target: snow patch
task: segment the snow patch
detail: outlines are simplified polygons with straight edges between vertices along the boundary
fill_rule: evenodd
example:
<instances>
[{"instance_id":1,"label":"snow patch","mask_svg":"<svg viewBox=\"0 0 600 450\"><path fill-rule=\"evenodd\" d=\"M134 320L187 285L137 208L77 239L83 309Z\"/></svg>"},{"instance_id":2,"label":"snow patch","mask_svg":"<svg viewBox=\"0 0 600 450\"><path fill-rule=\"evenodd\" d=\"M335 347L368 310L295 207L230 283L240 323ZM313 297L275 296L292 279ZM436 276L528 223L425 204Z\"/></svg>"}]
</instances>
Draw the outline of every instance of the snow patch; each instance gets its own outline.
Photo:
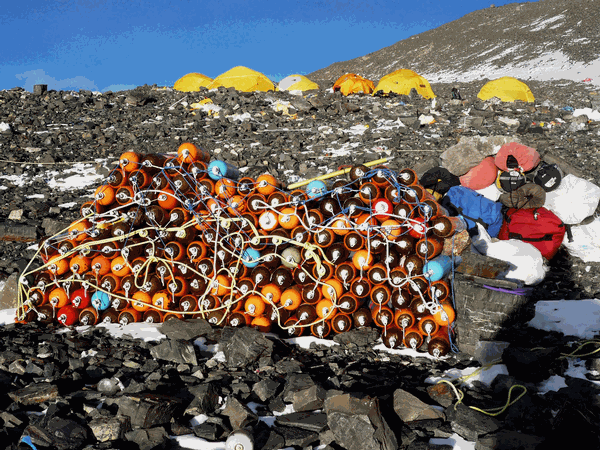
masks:
<instances>
[{"instance_id":1,"label":"snow patch","mask_svg":"<svg viewBox=\"0 0 600 450\"><path fill-rule=\"evenodd\" d=\"M570 301L566 300L550 301L538 301L535 306L535 317L527 324L531 327L547 331L556 331L568 336L575 336L582 339L591 339L600 332L600 299L589 299L585 300Z\"/></svg>"}]
</instances>

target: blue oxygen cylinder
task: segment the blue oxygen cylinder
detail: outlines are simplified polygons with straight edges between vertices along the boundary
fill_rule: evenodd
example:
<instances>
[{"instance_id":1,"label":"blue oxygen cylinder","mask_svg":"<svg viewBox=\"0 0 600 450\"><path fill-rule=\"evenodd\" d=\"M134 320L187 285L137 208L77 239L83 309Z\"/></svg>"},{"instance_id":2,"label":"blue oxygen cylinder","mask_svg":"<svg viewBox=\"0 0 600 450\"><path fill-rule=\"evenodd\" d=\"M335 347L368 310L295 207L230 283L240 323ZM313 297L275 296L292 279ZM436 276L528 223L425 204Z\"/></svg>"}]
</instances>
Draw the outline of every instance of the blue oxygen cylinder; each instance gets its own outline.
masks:
<instances>
[{"instance_id":1,"label":"blue oxygen cylinder","mask_svg":"<svg viewBox=\"0 0 600 450\"><path fill-rule=\"evenodd\" d=\"M450 272L452 267L452 260L450 256L444 255L439 255L425 264L423 268L423 274L428 280L432 282L440 280Z\"/></svg>"},{"instance_id":2,"label":"blue oxygen cylinder","mask_svg":"<svg viewBox=\"0 0 600 450\"><path fill-rule=\"evenodd\" d=\"M239 179L240 173L238 168L224 161L219 160L215 160L210 163L207 168L208 174L211 179L216 181L222 178L227 178L235 180Z\"/></svg>"},{"instance_id":3,"label":"blue oxygen cylinder","mask_svg":"<svg viewBox=\"0 0 600 450\"><path fill-rule=\"evenodd\" d=\"M320 196L324 194L327 190L326 186L324 182L319 180L313 180L307 185L306 192L309 198L315 198Z\"/></svg>"},{"instance_id":4,"label":"blue oxygen cylinder","mask_svg":"<svg viewBox=\"0 0 600 450\"><path fill-rule=\"evenodd\" d=\"M243 265L249 268L253 268L258 265L260 256L261 256L259 251L252 248L247 248L242 255L242 261Z\"/></svg>"},{"instance_id":5,"label":"blue oxygen cylinder","mask_svg":"<svg viewBox=\"0 0 600 450\"><path fill-rule=\"evenodd\" d=\"M111 302L110 297L106 292L97 291L92 295L91 300L91 305L99 311L103 311L107 309L111 306Z\"/></svg>"}]
</instances>

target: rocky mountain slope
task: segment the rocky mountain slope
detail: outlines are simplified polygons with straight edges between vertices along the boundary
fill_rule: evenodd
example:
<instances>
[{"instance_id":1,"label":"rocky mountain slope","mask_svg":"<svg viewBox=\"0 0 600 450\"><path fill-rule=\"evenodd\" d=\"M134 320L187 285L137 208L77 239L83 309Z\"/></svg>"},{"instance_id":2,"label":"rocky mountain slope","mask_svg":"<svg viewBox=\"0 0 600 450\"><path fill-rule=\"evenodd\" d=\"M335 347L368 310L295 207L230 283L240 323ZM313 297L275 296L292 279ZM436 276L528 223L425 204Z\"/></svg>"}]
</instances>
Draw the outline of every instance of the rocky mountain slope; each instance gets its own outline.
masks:
<instances>
[{"instance_id":1,"label":"rocky mountain slope","mask_svg":"<svg viewBox=\"0 0 600 450\"><path fill-rule=\"evenodd\" d=\"M345 73L354 72L375 80L397 69L408 68L424 76L431 82L459 82L510 75L521 79L548 80L568 79L579 81L591 76L593 83L600 84L600 29L597 25L600 15L600 1L545 0L536 2L514 3L498 7L491 7L475 11L459 19L355 59L335 63L327 67L308 74L309 78L326 85Z\"/></svg>"}]
</instances>

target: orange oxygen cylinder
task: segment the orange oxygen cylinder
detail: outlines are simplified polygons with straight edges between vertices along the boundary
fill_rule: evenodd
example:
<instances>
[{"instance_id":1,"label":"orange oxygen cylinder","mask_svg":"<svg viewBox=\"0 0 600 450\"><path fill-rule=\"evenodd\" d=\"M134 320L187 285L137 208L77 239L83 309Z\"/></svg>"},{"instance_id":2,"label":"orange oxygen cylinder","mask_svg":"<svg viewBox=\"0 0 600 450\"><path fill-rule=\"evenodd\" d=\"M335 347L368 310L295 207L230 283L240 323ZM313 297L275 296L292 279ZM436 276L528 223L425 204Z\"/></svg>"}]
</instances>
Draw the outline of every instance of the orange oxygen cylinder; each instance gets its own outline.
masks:
<instances>
[{"instance_id":1,"label":"orange oxygen cylinder","mask_svg":"<svg viewBox=\"0 0 600 450\"><path fill-rule=\"evenodd\" d=\"M423 336L419 331L418 327L413 326L404 330L404 345L408 348L416 351L416 350L420 348L423 343Z\"/></svg>"},{"instance_id":2,"label":"orange oxygen cylinder","mask_svg":"<svg viewBox=\"0 0 600 450\"><path fill-rule=\"evenodd\" d=\"M79 316L79 323L82 325L88 325L92 326L98 324L98 311L93 307L88 307L80 311Z\"/></svg>"},{"instance_id":3,"label":"orange oxygen cylinder","mask_svg":"<svg viewBox=\"0 0 600 450\"><path fill-rule=\"evenodd\" d=\"M419 257L430 260L442 253L443 247L443 240L433 237L429 237L421 239L417 242L415 251Z\"/></svg>"},{"instance_id":4,"label":"orange oxygen cylinder","mask_svg":"<svg viewBox=\"0 0 600 450\"><path fill-rule=\"evenodd\" d=\"M272 322L271 322L270 318L263 316L258 316L253 319L250 326L264 333L267 333L271 331Z\"/></svg>"},{"instance_id":5,"label":"orange oxygen cylinder","mask_svg":"<svg viewBox=\"0 0 600 450\"><path fill-rule=\"evenodd\" d=\"M280 303L285 309L290 310L296 310L300 305L302 301L302 297L300 291L296 287L292 287L285 290L282 294L280 299Z\"/></svg>"},{"instance_id":6,"label":"orange oxygen cylinder","mask_svg":"<svg viewBox=\"0 0 600 450\"><path fill-rule=\"evenodd\" d=\"M403 342L403 334L401 329L399 329L395 326L391 326L386 329L385 332L382 332L382 338L384 345L388 348L392 349L396 349L400 348Z\"/></svg>"},{"instance_id":7,"label":"orange oxygen cylinder","mask_svg":"<svg viewBox=\"0 0 600 450\"><path fill-rule=\"evenodd\" d=\"M72 305L67 305L60 308L56 314L56 318L57 322L64 326L72 326L78 321L79 317L79 310Z\"/></svg>"},{"instance_id":8,"label":"orange oxygen cylinder","mask_svg":"<svg viewBox=\"0 0 600 450\"><path fill-rule=\"evenodd\" d=\"M351 231L344 236L343 244L348 251L351 252L357 251L363 248L365 244L365 240L363 236L359 233L355 231Z\"/></svg>"},{"instance_id":9,"label":"orange oxygen cylinder","mask_svg":"<svg viewBox=\"0 0 600 450\"><path fill-rule=\"evenodd\" d=\"M257 295L249 295L245 302L244 309L246 313L253 317L257 317L263 314L265 310L266 306L261 296Z\"/></svg>"},{"instance_id":10,"label":"orange oxygen cylinder","mask_svg":"<svg viewBox=\"0 0 600 450\"><path fill-rule=\"evenodd\" d=\"M130 323L140 322L142 317L142 312L133 308L126 308L119 313L117 321L122 325L126 325Z\"/></svg>"},{"instance_id":11,"label":"orange oxygen cylinder","mask_svg":"<svg viewBox=\"0 0 600 450\"><path fill-rule=\"evenodd\" d=\"M174 312L167 312L169 313L165 313L163 317L163 322L167 322L167 321L175 319L182 320L188 317L187 315L181 314Z\"/></svg>"},{"instance_id":12,"label":"orange oxygen cylinder","mask_svg":"<svg viewBox=\"0 0 600 450\"><path fill-rule=\"evenodd\" d=\"M420 332L423 336L431 337L432 335L436 334L439 328L439 324L434 320L433 316L428 315L421 318L418 323L418 327Z\"/></svg>"},{"instance_id":13,"label":"orange oxygen cylinder","mask_svg":"<svg viewBox=\"0 0 600 450\"><path fill-rule=\"evenodd\" d=\"M61 255L57 255L50 258L48 262L48 268L49 272L55 276L59 276L65 274L69 269L69 259L59 256Z\"/></svg>"},{"instance_id":14,"label":"orange oxygen cylinder","mask_svg":"<svg viewBox=\"0 0 600 450\"><path fill-rule=\"evenodd\" d=\"M275 304L277 304L280 300L282 292L280 287L273 283L266 284L261 290L261 294L265 297L266 301Z\"/></svg>"},{"instance_id":15,"label":"orange oxygen cylinder","mask_svg":"<svg viewBox=\"0 0 600 450\"><path fill-rule=\"evenodd\" d=\"M302 301L307 304L313 305L319 302L322 298L322 291L316 283L309 282L311 283L305 283L302 287L301 295L302 297Z\"/></svg>"},{"instance_id":16,"label":"orange oxygen cylinder","mask_svg":"<svg viewBox=\"0 0 600 450\"><path fill-rule=\"evenodd\" d=\"M278 181L272 175L264 174L259 176L256 180L256 184L255 185L256 191L265 196L272 194L279 186Z\"/></svg>"},{"instance_id":17,"label":"orange oxygen cylinder","mask_svg":"<svg viewBox=\"0 0 600 450\"><path fill-rule=\"evenodd\" d=\"M288 338L299 337L304 334L305 327L299 326L300 324L298 318L294 315L287 319L283 325L284 332L286 333Z\"/></svg>"},{"instance_id":18,"label":"orange oxygen cylinder","mask_svg":"<svg viewBox=\"0 0 600 450\"><path fill-rule=\"evenodd\" d=\"M345 285L349 284L356 276L356 270L353 264L348 262L344 262L338 265L337 264L335 271L334 276Z\"/></svg>"},{"instance_id":19,"label":"orange oxygen cylinder","mask_svg":"<svg viewBox=\"0 0 600 450\"><path fill-rule=\"evenodd\" d=\"M448 331L447 327L442 326L434 336L432 336L428 343L428 353L433 356L437 358L442 357L448 354L450 350L450 345L448 335Z\"/></svg>"},{"instance_id":20,"label":"orange oxygen cylinder","mask_svg":"<svg viewBox=\"0 0 600 450\"><path fill-rule=\"evenodd\" d=\"M453 323L455 318L455 313L454 309L451 305L446 303L442 303L439 310L432 315L436 323L441 327L446 327Z\"/></svg>"},{"instance_id":21,"label":"orange oxygen cylinder","mask_svg":"<svg viewBox=\"0 0 600 450\"><path fill-rule=\"evenodd\" d=\"M334 278L330 278L323 282L321 286L322 294L324 299L327 299L332 301L336 301L341 297L344 292L343 286L341 282Z\"/></svg>"},{"instance_id":22,"label":"orange oxygen cylinder","mask_svg":"<svg viewBox=\"0 0 600 450\"><path fill-rule=\"evenodd\" d=\"M222 327L226 324L226 320L225 311L223 310L216 310L209 312L207 315L207 319L206 319L209 323L213 325Z\"/></svg>"},{"instance_id":23,"label":"orange oxygen cylinder","mask_svg":"<svg viewBox=\"0 0 600 450\"><path fill-rule=\"evenodd\" d=\"M431 298L439 302L443 302L447 300L449 296L450 292L450 288L449 283L443 280L439 280L432 283L430 289L430 294Z\"/></svg>"},{"instance_id":24,"label":"orange oxygen cylinder","mask_svg":"<svg viewBox=\"0 0 600 450\"><path fill-rule=\"evenodd\" d=\"M350 292L358 298L360 299L368 297L370 293L371 289L371 284L367 277L362 279L356 278L351 282L350 287Z\"/></svg>"},{"instance_id":25,"label":"orange oxygen cylinder","mask_svg":"<svg viewBox=\"0 0 600 450\"><path fill-rule=\"evenodd\" d=\"M252 321L253 317L240 311L234 311L228 315L228 325L232 327L237 327L250 326Z\"/></svg>"},{"instance_id":26,"label":"orange oxygen cylinder","mask_svg":"<svg viewBox=\"0 0 600 450\"><path fill-rule=\"evenodd\" d=\"M361 327L366 327L370 326L373 320L372 318L370 309L366 307L361 307L352 314L354 326L358 328Z\"/></svg>"},{"instance_id":27,"label":"orange oxygen cylinder","mask_svg":"<svg viewBox=\"0 0 600 450\"><path fill-rule=\"evenodd\" d=\"M142 312L147 310L150 306L151 302L151 296L147 292L141 291L136 291L132 296L132 300L131 304L132 308Z\"/></svg>"},{"instance_id":28,"label":"orange oxygen cylinder","mask_svg":"<svg viewBox=\"0 0 600 450\"><path fill-rule=\"evenodd\" d=\"M360 303L356 297L351 293L344 293L338 301L338 307L341 313L347 314L351 314L355 312L358 308Z\"/></svg>"},{"instance_id":29,"label":"orange oxygen cylinder","mask_svg":"<svg viewBox=\"0 0 600 450\"><path fill-rule=\"evenodd\" d=\"M355 253L352 259L354 265L357 270L368 270L373 263L374 258L373 253L366 250L359 250L355 252Z\"/></svg>"},{"instance_id":30,"label":"orange oxygen cylinder","mask_svg":"<svg viewBox=\"0 0 600 450\"><path fill-rule=\"evenodd\" d=\"M367 275L370 281L374 285L378 285L382 284L387 281L387 270L384 264L380 263L377 263L370 268L367 272Z\"/></svg>"},{"instance_id":31,"label":"orange oxygen cylinder","mask_svg":"<svg viewBox=\"0 0 600 450\"><path fill-rule=\"evenodd\" d=\"M395 288L392 293L390 301L390 306L396 309L400 309L407 308L412 300L412 296L403 288Z\"/></svg>"},{"instance_id":32,"label":"orange oxygen cylinder","mask_svg":"<svg viewBox=\"0 0 600 450\"><path fill-rule=\"evenodd\" d=\"M323 299L316 304L315 309L318 316L322 319L327 319L333 317L335 314L335 310L332 301L328 299Z\"/></svg>"},{"instance_id":33,"label":"orange oxygen cylinder","mask_svg":"<svg viewBox=\"0 0 600 450\"><path fill-rule=\"evenodd\" d=\"M385 284L374 286L370 294L370 298L372 302L376 305L384 305L388 304L391 298L391 289Z\"/></svg>"},{"instance_id":34,"label":"orange oxygen cylinder","mask_svg":"<svg viewBox=\"0 0 600 450\"><path fill-rule=\"evenodd\" d=\"M108 185L101 185L95 190L94 197L96 203L102 206L109 206L114 202L115 198L115 189Z\"/></svg>"},{"instance_id":35,"label":"orange oxygen cylinder","mask_svg":"<svg viewBox=\"0 0 600 450\"><path fill-rule=\"evenodd\" d=\"M34 307L38 307L43 305L47 303L48 301L49 295L49 291L46 290L45 292L40 289L34 289L29 296L29 300Z\"/></svg>"},{"instance_id":36,"label":"orange oxygen cylinder","mask_svg":"<svg viewBox=\"0 0 600 450\"><path fill-rule=\"evenodd\" d=\"M119 162L119 167L126 172L131 172L137 169L141 166L141 161L142 157L139 153L131 151L127 151L120 155Z\"/></svg>"},{"instance_id":37,"label":"orange oxygen cylinder","mask_svg":"<svg viewBox=\"0 0 600 450\"><path fill-rule=\"evenodd\" d=\"M429 310L426 305L420 297L415 297L410 304L409 307L415 317L416 320L418 320L428 315L429 315Z\"/></svg>"},{"instance_id":38,"label":"orange oxygen cylinder","mask_svg":"<svg viewBox=\"0 0 600 450\"><path fill-rule=\"evenodd\" d=\"M69 298L64 288L55 288L50 292L49 297L49 304L54 308L59 309L65 306L69 303Z\"/></svg>"},{"instance_id":39,"label":"orange oxygen cylinder","mask_svg":"<svg viewBox=\"0 0 600 450\"><path fill-rule=\"evenodd\" d=\"M349 314L337 313L331 320L331 327L333 332L337 334L345 332L350 330L352 326L353 320L352 322L352 318Z\"/></svg>"},{"instance_id":40,"label":"orange oxygen cylinder","mask_svg":"<svg viewBox=\"0 0 600 450\"><path fill-rule=\"evenodd\" d=\"M153 309L148 309L150 310L145 311L142 316L141 321L147 323L162 323L164 320L164 314L166 313Z\"/></svg>"},{"instance_id":41,"label":"orange oxygen cylinder","mask_svg":"<svg viewBox=\"0 0 600 450\"><path fill-rule=\"evenodd\" d=\"M410 309L406 308L397 310L394 314L394 322L396 326L400 329L404 329L412 327L416 322L414 315Z\"/></svg>"},{"instance_id":42,"label":"orange oxygen cylinder","mask_svg":"<svg viewBox=\"0 0 600 450\"><path fill-rule=\"evenodd\" d=\"M385 306L374 305L371 313L373 321L377 327L382 328L386 328L390 326L394 323L394 313L389 307Z\"/></svg>"}]
</instances>

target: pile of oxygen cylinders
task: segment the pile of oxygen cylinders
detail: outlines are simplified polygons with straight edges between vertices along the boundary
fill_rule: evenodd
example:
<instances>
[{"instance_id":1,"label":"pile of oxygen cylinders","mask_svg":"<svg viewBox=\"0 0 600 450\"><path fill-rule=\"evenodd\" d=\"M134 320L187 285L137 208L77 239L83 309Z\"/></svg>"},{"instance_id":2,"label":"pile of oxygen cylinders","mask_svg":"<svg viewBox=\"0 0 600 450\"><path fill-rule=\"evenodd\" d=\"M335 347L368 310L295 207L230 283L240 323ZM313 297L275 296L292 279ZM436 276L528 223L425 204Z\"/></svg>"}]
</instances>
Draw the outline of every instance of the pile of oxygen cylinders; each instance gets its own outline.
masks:
<instances>
[{"instance_id":1,"label":"pile of oxygen cylinders","mask_svg":"<svg viewBox=\"0 0 600 450\"><path fill-rule=\"evenodd\" d=\"M251 326L263 331L277 331L289 338L311 334L321 339L359 327L378 327L386 347L428 350L433 356L443 356L450 350L454 316L451 287L448 280L454 261L444 244L465 225L461 218L449 216L433 195L419 184L416 173L408 168L396 172L382 166L355 165L328 187L323 180L313 180L301 189L286 190L273 175L264 174L255 179L243 176L240 170L223 161L211 160L209 153L189 142L178 147L177 155L122 153L118 166L95 191L94 199L82 204L81 217L60 233L42 240L37 254L20 279L18 320L74 326L106 323L161 322L175 318L203 318L215 326Z\"/></svg>"}]
</instances>

